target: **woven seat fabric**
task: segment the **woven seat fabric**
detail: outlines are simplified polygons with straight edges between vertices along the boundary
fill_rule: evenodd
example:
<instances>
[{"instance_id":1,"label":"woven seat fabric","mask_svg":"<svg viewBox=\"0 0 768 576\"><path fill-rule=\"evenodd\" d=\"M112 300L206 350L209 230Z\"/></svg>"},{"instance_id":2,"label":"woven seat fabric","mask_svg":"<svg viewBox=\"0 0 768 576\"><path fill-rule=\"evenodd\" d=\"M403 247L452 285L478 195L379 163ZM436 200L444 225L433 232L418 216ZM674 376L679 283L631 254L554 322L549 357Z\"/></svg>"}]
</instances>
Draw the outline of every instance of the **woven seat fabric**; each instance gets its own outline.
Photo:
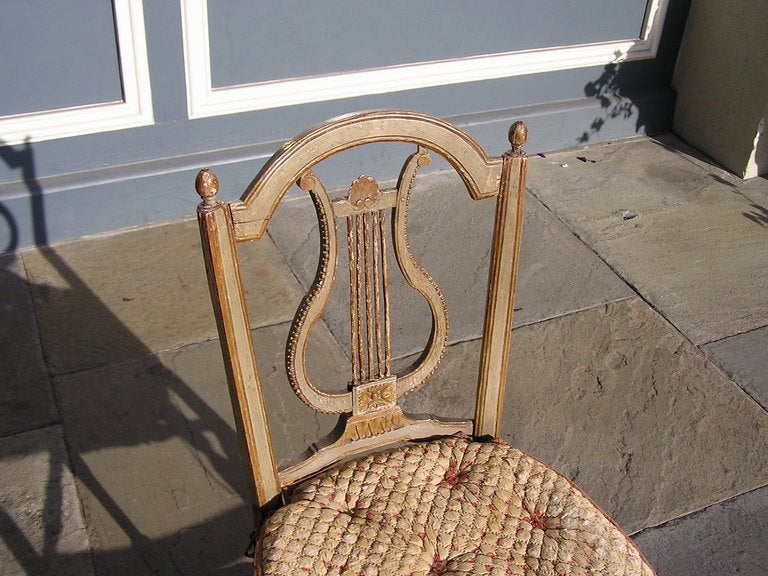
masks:
<instances>
[{"instance_id":1,"label":"woven seat fabric","mask_svg":"<svg viewBox=\"0 0 768 576\"><path fill-rule=\"evenodd\" d=\"M653 575L634 544L573 483L533 458L503 442L474 442L465 438L453 437L406 446L357 459L322 473L297 487L289 503L275 512L265 523L256 560L256 572L268 575L308 574L348 576L365 575L528 575L535 574L558 575L594 574L615 575Z\"/></svg>"}]
</instances>

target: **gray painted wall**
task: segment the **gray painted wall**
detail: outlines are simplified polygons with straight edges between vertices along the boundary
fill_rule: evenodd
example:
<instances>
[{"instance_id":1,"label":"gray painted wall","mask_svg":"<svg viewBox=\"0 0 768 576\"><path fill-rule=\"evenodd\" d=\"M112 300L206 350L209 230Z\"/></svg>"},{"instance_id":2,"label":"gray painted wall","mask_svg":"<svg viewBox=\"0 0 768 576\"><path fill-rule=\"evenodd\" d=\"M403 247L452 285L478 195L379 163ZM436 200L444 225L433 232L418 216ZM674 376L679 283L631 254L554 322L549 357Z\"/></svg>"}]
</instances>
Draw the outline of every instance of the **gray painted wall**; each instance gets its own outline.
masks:
<instances>
[{"instance_id":1,"label":"gray painted wall","mask_svg":"<svg viewBox=\"0 0 768 576\"><path fill-rule=\"evenodd\" d=\"M36 0L30 0L23 2L3 2L0 23L0 91L0 116L120 100L122 92L112 8L110 3L103 0L79 0L75 2L55 2Z\"/></svg>"},{"instance_id":2,"label":"gray painted wall","mask_svg":"<svg viewBox=\"0 0 768 576\"><path fill-rule=\"evenodd\" d=\"M506 150L506 127L518 117L527 120L531 131L529 153L670 129L674 97L669 82L687 12L688 1L670 2L658 57L650 60L359 97L189 120L187 111L181 14L179 2L143 2L155 122L148 126L0 148L0 251L193 215L197 201L192 184L198 167L212 166L220 177L223 197L236 198L281 141L318 122L346 112L375 108L408 108L435 114L466 128L493 154ZM247 2L243 0L214 0L210 19L213 85L252 81L271 76L293 76L334 69L404 61L407 46L428 59L512 49L613 39L640 32L645 5L643 0L602 0L522 2L403 2L419 12L404 20L384 10L386 22L375 28L358 13L338 8L361 5L378 10L398 3L308 2ZM0 115L113 99L116 64L114 31L97 0L71 0L66 8L76 16L30 28L28 14L49 2L17 3L25 8L5 11L0 27L4 77L15 81L3 82ZM398 163L384 147L351 173L367 172L382 179L393 176ZM288 28L305 50L322 52L318 59L283 58L287 44L274 44ZM79 51L51 52L43 38L52 32L62 48L66 41ZM341 31L354 29L356 24L363 27L343 58L335 59L348 43ZM348 184L349 172L341 178L333 167L327 177L330 185ZM45 67L35 63L52 57L59 56L59 66ZM248 32L259 27L271 40L267 42ZM400 38L390 38L405 23L408 31ZM318 5L328 6L328 14L308 11ZM466 31L484 27L465 41ZM85 69L73 81L72 68ZM480 18L480 6L489 12Z\"/></svg>"},{"instance_id":3,"label":"gray painted wall","mask_svg":"<svg viewBox=\"0 0 768 576\"><path fill-rule=\"evenodd\" d=\"M624 39L639 36L645 10L645 0L594 0L587 2L571 2L560 0L540 0L532 2L444 0L440 2L415 2L411 0L354 0L330 2L308 2L304 0L284 0L280 2L244 2L240 0L219 0L208 5L214 87L285 78L512 51ZM256 55L274 54L280 56L265 60ZM535 26L515 24L535 22Z\"/></svg>"}]
</instances>

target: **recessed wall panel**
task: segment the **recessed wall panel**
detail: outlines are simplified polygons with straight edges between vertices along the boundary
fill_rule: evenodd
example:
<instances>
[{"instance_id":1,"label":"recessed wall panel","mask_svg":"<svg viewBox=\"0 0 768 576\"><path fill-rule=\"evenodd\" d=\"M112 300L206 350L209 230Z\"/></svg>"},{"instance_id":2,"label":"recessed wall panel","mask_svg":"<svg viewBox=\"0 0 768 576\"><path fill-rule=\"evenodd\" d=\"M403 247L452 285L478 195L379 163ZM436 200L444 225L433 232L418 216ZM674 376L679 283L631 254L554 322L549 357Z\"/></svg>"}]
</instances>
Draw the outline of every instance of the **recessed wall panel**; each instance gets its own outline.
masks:
<instances>
[{"instance_id":1,"label":"recessed wall panel","mask_svg":"<svg viewBox=\"0 0 768 576\"><path fill-rule=\"evenodd\" d=\"M390 66L541 48L637 38L641 31L647 2L643 0L539 0L535 2L515 0L485 0L481 2L461 0L388 0L349 0L330 2L303 0L266 1L217 0L208 2L212 86L221 87Z\"/></svg>"},{"instance_id":2,"label":"recessed wall panel","mask_svg":"<svg viewBox=\"0 0 768 576\"><path fill-rule=\"evenodd\" d=\"M71 0L55 2L48 0L3 1L0 25L0 117L123 100L115 24L112 3L104 0Z\"/></svg>"}]
</instances>

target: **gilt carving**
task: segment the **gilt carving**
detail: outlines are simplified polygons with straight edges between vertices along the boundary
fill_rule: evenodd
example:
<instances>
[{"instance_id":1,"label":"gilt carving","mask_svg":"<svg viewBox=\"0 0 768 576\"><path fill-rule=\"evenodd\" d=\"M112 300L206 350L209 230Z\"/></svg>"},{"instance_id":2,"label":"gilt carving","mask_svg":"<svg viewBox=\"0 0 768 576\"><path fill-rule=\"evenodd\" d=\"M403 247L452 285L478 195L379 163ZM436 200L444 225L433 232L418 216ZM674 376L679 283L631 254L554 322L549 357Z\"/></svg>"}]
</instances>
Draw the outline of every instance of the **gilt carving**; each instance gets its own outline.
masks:
<instances>
[{"instance_id":1,"label":"gilt carving","mask_svg":"<svg viewBox=\"0 0 768 576\"><path fill-rule=\"evenodd\" d=\"M393 240L398 265L408 285L417 291L427 300L432 318L432 329L428 346L417 363L404 373L398 374L397 389L398 397L408 393L419 387L433 374L442 358L447 342L449 329L447 307L441 291L430 275L415 259L411 249L407 232L408 214L417 168L429 165L431 161L426 149L419 146L417 152L410 157L403 168L398 186L398 200L395 211Z\"/></svg>"},{"instance_id":2,"label":"gilt carving","mask_svg":"<svg viewBox=\"0 0 768 576\"><path fill-rule=\"evenodd\" d=\"M260 506L272 505L280 495L280 490L342 459L394 443L459 432L482 434L497 434L507 369L506 353L511 325L526 168L523 146L527 130L519 123L510 130L511 151L503 157L488 157L470 135L442 120L410 111L384 110L343 116L316 127L285 144L261 169L240 201L222 202L217 196L219 185L211 171L202 170L195 185L202 201L198 211L207 269L242 449L251 473L253 496ZM446 160L456 171L474 200L496 198L497 208L488 307L483 342L475 425L470 422L445 422L406 416L397 405L397 399L421 385L436 368L444 352L449 332L445 301L435 282L413 256L407 232L409 207L416 171L430 163L427 149ZM263 386L256 364L238 248L242 243L263 238L277 206L298 179L300 187L309 193L317 211L321 246L314 282L299 307L290 330L285 359L288 377L295 394L312 408L321 412L350 414L340 438L294 465L279 471L273 453ZM361 344L358 377L338 384L352 385L348 393L323 393L310 379L306 366L307 343L329 300L335 279L338 254L337 218L353 222L349 236L357 257L371 262L368 270L350 270L350 280L357 286L366 286L355 303ZM389 306L400 304L387 287L386 243L390 241L406 283L426 298L432 318L432 331L426 347L414 365L394 375L390 365ZM338 153L377 142L403 142L419 147L405 162L396 188L383 190L369 175L356 178L345 197L332 201L313 168Z\"/></svg>"},{"instance_id":3,"label":"gilt carving","mask_svg":"<svg viewBox=\"0 0 768 576\"><path fill-rule=\"evenodd\" d=\"M395 399L394 386L390 383L388 384L379 384L373 387L369 388L362 392L358 400L359 409L363 411L370 411L378 409L391 404Z\"/></svg>"},{"instance_id":4,"label":"gilt carving","mask_svg":"<svg viewBox=\"0 0 768 576\"><path fill-rule=\"evenodd\" d=\"M396 406L387 410L359 416L354 416L348 421L344 431L336 444L344 444L359 440L372 438L392 431L405 426L411 423L410 419L405 415L399 407Z\"/></svg>"},{"instance_id":5,"label":"gilt carving","mask_svg":"<svg viewBox=\"0 0 768 576\"><path fill-rule=\"evenodd\" d=\"M396 402L395 377L388 377L383 379L355 386L353 390L354 408L354 415L362 414L378 410L387 407L394 407Z\"/></svg>"},{"instance_id":6,"label":"gilt carving","mask_svg":"<svg viewBox=\"0 0 768 576\"><path fill-rule=\"evenodd\" d=\"M216 198L219 188L219 183L215 174L207 168L203 168L198 174L195 181L195 187L198 194L203 201L204 206L209 208L216 205L217 201Z\"/></svg>"},{"instance_id":7,"label":"gilt carving","mask_svg":"<svg viewBox=\"0 0 768 576\"><path fill-rule=\"evenodd\" d=\"M347 201L354 209L373 208L381 195L381 193L378 182L374 178L363 175L354 180L349 190Z\"/></svg>"},{"instance_id":8,"label":"gilt carving","mask_svg":"<svg viewBox=\"0 0 768 576\"><path fill-rule=\"evenodd\" d=\"M332 209L329 197L320 179L313 172L309 171L299 180L300 187L309 192L317 211L321 246L318 266L313 284L299 306L290 329L286 350L286 370L291 387L299 398L312 408L325 413L340 413L352 411L351 393L337 394L329 394L321 391L311 383L306 371L305 359L309 335L315 323L320 317L325 309L333 286L338 252L334 220L330 217Z\"/></svg>"}]
</instances>

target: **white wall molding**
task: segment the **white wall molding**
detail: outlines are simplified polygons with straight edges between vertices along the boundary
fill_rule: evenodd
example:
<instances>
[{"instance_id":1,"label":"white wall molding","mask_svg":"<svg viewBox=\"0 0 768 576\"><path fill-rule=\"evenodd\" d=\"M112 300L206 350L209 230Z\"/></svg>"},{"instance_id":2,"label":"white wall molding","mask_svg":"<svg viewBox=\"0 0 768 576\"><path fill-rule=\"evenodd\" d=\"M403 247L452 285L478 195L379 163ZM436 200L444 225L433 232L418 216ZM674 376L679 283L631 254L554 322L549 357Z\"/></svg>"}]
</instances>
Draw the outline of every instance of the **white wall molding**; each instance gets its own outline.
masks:
<instances>
[{"instance_id":1,"label":"white wall molding","mask_svg":"<svg viewBox=\"0 0 768 576\"><path fill-rule=\"evenodd\" d=\"M121 83L124 97L119 101L14 115L0 116L0 139L7 145L19 144L26 141L34 142L148 125L154 123L142 0L114 0L113 5L119 54Z\"/></svg>"},{"instance_id":2,"label":"white wall molding","mask_svg":"<svg viewBox=\"0 0 768 576\"><path fill-rule=\"evenodd\" d=\"M500 53L438 61L416 63L364 70L216 88L212 86L207 0L181 0L188 111L189 118L199 118L292 105L438 86L609 64L627 61L654 58L657 52L669 0L649 0L641 33L638 38L606 42Z\"/></svg>"}]
</instances>

